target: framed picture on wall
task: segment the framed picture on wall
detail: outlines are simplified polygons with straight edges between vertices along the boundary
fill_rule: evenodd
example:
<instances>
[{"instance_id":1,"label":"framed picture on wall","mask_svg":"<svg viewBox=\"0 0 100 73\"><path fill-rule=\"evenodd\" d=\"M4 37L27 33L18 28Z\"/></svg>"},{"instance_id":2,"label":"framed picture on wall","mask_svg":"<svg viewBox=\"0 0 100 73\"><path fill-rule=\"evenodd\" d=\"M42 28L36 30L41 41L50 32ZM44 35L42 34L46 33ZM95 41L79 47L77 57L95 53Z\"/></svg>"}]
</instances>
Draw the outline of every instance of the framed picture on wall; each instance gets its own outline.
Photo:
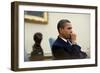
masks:
<instances>
[{"instance_id":1,"label":"framed picture on wall","mask_svg":"<svg viewBox=\"0 0 100 73\"><path fill-rule=\"evenodd\" d=\"M47 24L48 21L48 17L47 12L39 11L25 11L25 21L34 23L38 23L42 24L43 22L43 24Z\"/></svg>"},{"instance_id":2,"label":"framed picture on wall","mask_svg":"<svg viewBox=\"0 0 100 73\"><path fill-rule=\"evenodd\" d=\"M29 2L21 2L17 1L11 3L11 70L16 71L36 70L53 69L65 68L88 67L97 66L97 7L95 6L75 5L63 4L39 3ZM43 25L46 24L48 25Z\"/></svg>"}]
</instances>

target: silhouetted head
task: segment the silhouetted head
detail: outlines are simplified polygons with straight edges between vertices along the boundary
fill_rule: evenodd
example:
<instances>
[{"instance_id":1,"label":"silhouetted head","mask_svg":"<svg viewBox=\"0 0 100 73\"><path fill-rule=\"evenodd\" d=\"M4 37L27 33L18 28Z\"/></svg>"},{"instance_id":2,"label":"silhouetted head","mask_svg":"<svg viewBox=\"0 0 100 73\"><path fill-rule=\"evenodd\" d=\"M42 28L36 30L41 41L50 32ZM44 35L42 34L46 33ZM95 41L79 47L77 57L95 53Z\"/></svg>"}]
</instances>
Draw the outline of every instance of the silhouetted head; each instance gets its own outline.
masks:
<instances>
[{"instance_id":1,"label":"silhouetted head","mask_svg":"<svg viewBox=\"0 0 100 73\"><path fill-rule=\"evenodd\" d=\"M38 32L34 34L33 38L36 43L41 43L42 37L42 33Z\"/></svg>"}]
</instances>

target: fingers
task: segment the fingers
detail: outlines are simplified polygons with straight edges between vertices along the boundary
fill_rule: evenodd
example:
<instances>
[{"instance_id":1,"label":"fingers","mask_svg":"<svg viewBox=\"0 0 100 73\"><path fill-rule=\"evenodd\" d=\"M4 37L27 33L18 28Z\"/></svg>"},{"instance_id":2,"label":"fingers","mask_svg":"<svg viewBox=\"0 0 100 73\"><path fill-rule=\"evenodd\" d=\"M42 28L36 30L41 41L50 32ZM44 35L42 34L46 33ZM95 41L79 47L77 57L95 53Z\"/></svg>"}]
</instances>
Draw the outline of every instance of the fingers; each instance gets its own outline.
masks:
<instances>
[{"instance_id":1,"label":"fingers","mask_svg":"<svg viewBox=\"0 0 100 73\"><path fill-rule=\"evenodd\" d=\"M77 33L73 32L71 34L71 39L73 42L76 41L76 34Z\"/></svg>"},{"instance_id":2,"label":"fingers","mask_svg":"<svg viewBox=\"0 0 100 73\"><path fill-rule=\"evenodd\" d=\"M72 36L76 36L76 33L72 31L71 34Z\"/></svg>"}]
</instances>

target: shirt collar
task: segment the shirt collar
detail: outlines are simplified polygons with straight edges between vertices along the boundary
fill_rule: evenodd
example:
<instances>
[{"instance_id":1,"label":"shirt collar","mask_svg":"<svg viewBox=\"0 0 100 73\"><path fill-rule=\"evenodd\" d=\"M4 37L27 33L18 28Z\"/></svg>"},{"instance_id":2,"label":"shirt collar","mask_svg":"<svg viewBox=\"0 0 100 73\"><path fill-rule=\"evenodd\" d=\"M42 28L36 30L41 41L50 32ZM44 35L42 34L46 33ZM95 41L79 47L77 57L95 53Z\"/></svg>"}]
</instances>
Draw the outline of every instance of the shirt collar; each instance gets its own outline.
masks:
<instances>
[{"instance_id":1,"label":"shirt collar","mask_svg":"<svg viewBox=\"0 0 100 73\"><path fill-rule=\"evenodd\" d=\"M67 43L68 41L72 46L72 43L68 40L62 37L60 37L61 39Z\"/></svg>"},{"instance_id":2,"label":"shirt collar","mask_svg":"<svg viewBox=\"0 0 100 73\"><path fill-rule=\"evenodd\" d=\"M67 42L69 40L64 39L66 38L60 37L63 41Z\"/></svg>"}]
</instances>

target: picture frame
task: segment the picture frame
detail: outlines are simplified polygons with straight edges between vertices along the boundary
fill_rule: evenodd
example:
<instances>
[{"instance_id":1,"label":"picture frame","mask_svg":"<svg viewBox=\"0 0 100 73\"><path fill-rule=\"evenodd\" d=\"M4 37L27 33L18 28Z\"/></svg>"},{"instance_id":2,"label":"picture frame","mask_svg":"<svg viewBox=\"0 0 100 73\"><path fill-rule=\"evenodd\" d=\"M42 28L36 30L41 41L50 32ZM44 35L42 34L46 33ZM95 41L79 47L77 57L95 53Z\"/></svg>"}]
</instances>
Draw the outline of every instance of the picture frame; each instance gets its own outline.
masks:
<instances>
[{"instance_id":1,"label":"picture frame","mask_svg":"<svg viewBox=\"0 0 100 73\"><path fill-rule=\"evenodd\" d=\"M20 71L37 70L54 69L66 68L70 68L87 67L92 67L97 66L97 6L93 6L77 5L61 4L42 3L28 2L24 2L16 1L11 3L11 70L16 71ZM88 14L90 19L88 19L90 23L91 26L89 26L90 30L90 38L89 36L90 44L89 42L91 49L90 47L90 51L89 51L91 55L90 54L90 58L86 59L82 59L80 60L81 59L74 60L76 59L70 60L53 60L47 61L49 60L43 61L34 61L28 62L24 60L25 48L24 50L25 46L25 25L27 26L33 24L37 23L40 24L44 24L46 23L47 25L47 21L45 22L39 21L41 20L32 21L32 23L28 22L30 23L26 22L29 24L25 24L26 21L25 19L27 19L26 17L24 18L24 12L25 10L29 11L30 10L34 11L34 10L38 11L51 12L51 13L56 12L63 14L64 13L81 14L86 14L86 15ZM47 58L51 58L51 56L49 57L50 56L45 56L46 60ZM38 25L42 27L44 25ZM46 46L46 42L44 45ZM47 29L51 30L48 28L47 28ZM49 14L48 15L50 18ZM48 21L49 23L49 18ZM37 27L36 29L38 29ZM60 12L61 11L63 12ZM50 32L49 33L50 35Z\"/></svg>"},{"instance_id":2,"label":"picture frame","mask_svg":"<svg viewBox=\"0 0 100 73\"><path fill-rule=\"evenodd\" d=\"M48 16L47 12L43 12L35 11L31 12L33 11L26 11L25 17L25 21L28 22L32 23L33 21L34 23L47 24L48 22Z\"/></svg>"}]
</instances>

